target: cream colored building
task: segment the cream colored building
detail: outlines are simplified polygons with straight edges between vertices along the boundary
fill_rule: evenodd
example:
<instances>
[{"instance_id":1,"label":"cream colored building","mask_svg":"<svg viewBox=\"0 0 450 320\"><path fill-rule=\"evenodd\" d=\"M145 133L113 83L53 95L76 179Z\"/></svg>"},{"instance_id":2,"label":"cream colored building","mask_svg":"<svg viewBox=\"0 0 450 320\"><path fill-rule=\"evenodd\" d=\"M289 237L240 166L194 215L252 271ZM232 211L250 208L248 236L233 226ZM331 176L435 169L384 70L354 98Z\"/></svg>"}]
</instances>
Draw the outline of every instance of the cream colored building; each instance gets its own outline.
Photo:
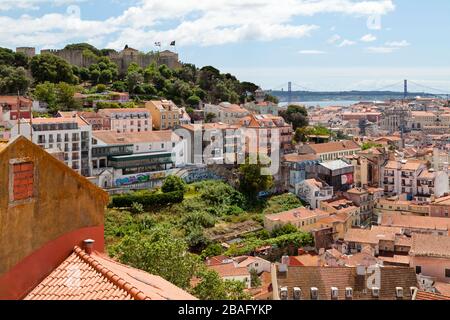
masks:
<instances>
[{"instance_id":1,"label":"cream colored building","mask_svg":"<svg viewBox=\"0 0 450 320\"><path fill-rule=\"evenodd\" d=\"M152 118L153 124L154 129L159 130L163 130L175 128L180 125L180 118L182 118L182 113L180 108L175 105L172 101L166 100L156 100L150 101L145 103L145 108L149 110L151 114Z\"/></svg>"}]
</instances>

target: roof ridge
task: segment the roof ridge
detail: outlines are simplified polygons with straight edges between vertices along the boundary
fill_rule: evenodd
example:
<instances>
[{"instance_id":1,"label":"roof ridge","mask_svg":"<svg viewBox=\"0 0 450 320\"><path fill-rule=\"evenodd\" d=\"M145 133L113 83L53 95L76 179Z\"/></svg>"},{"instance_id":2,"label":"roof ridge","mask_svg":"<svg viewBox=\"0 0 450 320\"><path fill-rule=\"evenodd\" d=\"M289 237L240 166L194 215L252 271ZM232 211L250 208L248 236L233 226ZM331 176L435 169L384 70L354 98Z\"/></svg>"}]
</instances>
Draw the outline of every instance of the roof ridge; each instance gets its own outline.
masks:
<instances>
[{"instance_id":1,"label":"roof ridge","mask_svg":"<svg viewBox=\"0 0 450 320\"><path fill-rule=\"evenodd\" d=\"M74 250L75 254L86 263L89 265L106 278L120 289L121 289L128 293L133 299L138 300L145 300L149 299L146 294L145 294L140 290L116 274L112 271L105 267L99 262L86 253L86 252L79 247L75 245Z\"/></svg>"}]
</instances>

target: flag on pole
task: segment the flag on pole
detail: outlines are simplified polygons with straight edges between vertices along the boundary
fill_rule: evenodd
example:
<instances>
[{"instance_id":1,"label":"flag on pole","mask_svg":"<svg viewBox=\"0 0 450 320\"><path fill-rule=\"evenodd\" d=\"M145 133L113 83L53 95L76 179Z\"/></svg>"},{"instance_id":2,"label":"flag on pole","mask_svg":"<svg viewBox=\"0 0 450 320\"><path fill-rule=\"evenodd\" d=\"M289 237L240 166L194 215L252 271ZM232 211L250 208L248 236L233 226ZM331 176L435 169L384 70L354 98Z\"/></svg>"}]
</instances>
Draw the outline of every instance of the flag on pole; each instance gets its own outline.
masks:
<instances>
[{"instance_id":1,"label":"flag on pole","mask_svg":"<svg viewBox=\"0 0 450 320\"><path fill-rule=\"evenodd\" d=\"M170 44L170 46L176 46L176 41L172 41Z\"/></svg>"}]
</instances>

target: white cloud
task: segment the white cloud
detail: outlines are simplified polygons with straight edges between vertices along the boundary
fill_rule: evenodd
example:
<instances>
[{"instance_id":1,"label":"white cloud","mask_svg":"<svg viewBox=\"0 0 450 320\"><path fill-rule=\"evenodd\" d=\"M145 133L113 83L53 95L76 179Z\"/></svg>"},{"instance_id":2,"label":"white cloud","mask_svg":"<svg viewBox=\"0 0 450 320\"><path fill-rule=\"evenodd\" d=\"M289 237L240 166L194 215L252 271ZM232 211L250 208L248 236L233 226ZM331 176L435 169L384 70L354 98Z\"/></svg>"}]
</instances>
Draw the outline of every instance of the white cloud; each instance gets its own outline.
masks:
<instances>
[{"instance_id":1,"label":"white cloud","mask_svg":"<svg viewBox=\"0 0 450 320\"><path fill-rule=\"evenodd\" d=\"M299 51L300 54L307 55L319 55L326 54L326 52L325 51L317 50L303 50Z\"/></svg>"},{"instance_id":2,"label":"white cloud","mask_svg":"<svg viewBox=\"0 0 450 320\"><path fill-rule=\"evenodd\" d=\"M391 53L397 50L398 50L398 48L382 46L378 47L370 47L366 48L366 51L370 53L382 54L386 54Z\"/></svg>"},{"instance_id":3,"label":"white cloud","mask_svg":"<svg viewBox=\"0 0 450 320\"><path fill-rule=\"evenodd\" d=\"M401 41L386 42L386 46L399 48L411 46L410 45L409 41L403 40Z\"/></svg>"},{"instance_id":4,"label":"white cloud","mask_svg":"<svg viewBox=\"0 0 450 320\"><path fill-rule=\"evenodd\" d=\"M344 39L344 40L337 46L342 48L343 47L351 46L356 44L356 42L346 39Z\"/></svg>"},{"instance_id":5,"label":"white cloud","mask_svg":"<svg viewBox=\"0 0 450 320\"><path fill-rule=\"evenodd\" d=\"M332 44L334 44L341 39L341 36L337 34L334 35L327 40L327 43Z\"/></svg>"},{"instance_id":6,"label":"white cloud","mask_svg":"<svg viewBox=\"0 0 450 320\"><path fill-rule=\"evenodd\" d=\"M36 17L25 16L12 18L0 14L0 36L3 43L10 46L23 45L41 46L46 45L55 46L70 42L96 39L100 42L104 41L103 46L119 49L128 44L139 49L148 49L156 41L167 43L175 39L179 45L219 45L253 40L266 41L289 38L300 38L311 36L320 26L312 24L295 24L294 19L303 16L313 16L317 14L339 14L358 17L387 14L395 9L393 0L368 0L362 1L346 0L223 0L137 0L135 5L128 8L120 15L103 20L85 20L80 16L64 14L48 14ZM20 0L2 0L3 10L13 7L34 9L43 4L73 4L84 0L36 0L32 1ZM161 25L169 21L170 28L161 30Z\"/></svg>"},{"instance_id":7,"label":"white cloud","mask_svg":"<svg viewBox=\"0 0 450 320\"><path fill-rule=\"evenodd\" d=\"M374 47L370 47L366 48L366 51L370 53L383 54L393 53L394 52L406 47L410 46L409 42L405 40L400 41L386 42L384 46Z\"/></svg>"},{"instance_id":8,"label":"white cloud","mask_svg":"<svg viewBox=\"0 0 450 320\"><path fill-rule=\"evenodd\" d=\"M363 36L360 40L363 42L372 42L377 40L377 37L371 34L367 34Z\"/></svg>"}]
</instances>

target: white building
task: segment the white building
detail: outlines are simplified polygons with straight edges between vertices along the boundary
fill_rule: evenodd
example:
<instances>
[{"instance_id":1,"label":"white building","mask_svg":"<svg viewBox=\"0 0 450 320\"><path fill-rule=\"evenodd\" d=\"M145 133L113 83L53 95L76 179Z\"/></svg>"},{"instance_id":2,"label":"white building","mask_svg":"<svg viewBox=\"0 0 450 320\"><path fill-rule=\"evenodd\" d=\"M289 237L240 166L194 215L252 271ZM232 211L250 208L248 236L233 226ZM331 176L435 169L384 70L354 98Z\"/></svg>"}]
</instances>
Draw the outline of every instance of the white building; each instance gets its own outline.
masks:
<instances>
[{"instance_id":1,"label":"white building","mask_svg":"<svg viewBox=\"0 0 450 320\"><path fill-rule=\"evenodd\" d=\"M416 196L418 192L418 179L420 175L427 167L423 161L415 160L396 160L394 161L390 161L382 168L383 186L386 194L390 196L398 195L397 196L405 195L407 200L412 200L414 196Z\"/></svg>"},{"instance_id":2,"label":"white building","mask_svg":"<svg viewBox=\"0 0 450 320\"><path fill-rule=\"evenodd\" d=\"M183 140L170 130L166 131L152 131L129 133L119 133L112 131L97 131L93 132L93 167L95 176L103 176L102 181L99 181L99 185L105 188L105 182L111 181L107 188L116 187L153 188L161 185L164 178L172 173L176 168L183 167L187 162L187 141Z\"/></svg>"},{"instance_id":3,"label":"white building","mask_svg":"<svg viewBox=\"0 0 450 320\"><path fill-rule=\"evenodd\" d=\"M296 192L296 196L297 194L300 199L310 204L311 209L318 209L320 206L320 202L325 200L329 200L333 198L334 192L333 187L328 186L326 183L319 181L315 179L309 179L295 185Z\"/></svg>"},{"instance_id":4,"label":"white building","mask_svg":"<svg viewBox=\"0 0 450 320\"><path fill-rule=\"evenodd\" d=\"M29 120L22 120L13 127L11 131L12 138L21 135L26 137L45 149L54 151L57 150L64 152L64 160L65 164L84 176L90 176L92 172L91 159L92 159L91 148L92 130L90 125L80 117L76 115L72 118L38 118L32 119L32 126Z\"/></svg>"},{"instance_id":5,"label":"white building","mask_svg":"<svg viewBox=\"0 0 450 320\"><path fill-rule=\"evenodd\" d=\"M445 171L436 171L433 169L426 169L419 175L417 183L417 187L418 187L416 199L421 202L432 202L433 199L439 198L443 196L449 192L449 180L448 169Z\"/></svg>"}]
</instances>

